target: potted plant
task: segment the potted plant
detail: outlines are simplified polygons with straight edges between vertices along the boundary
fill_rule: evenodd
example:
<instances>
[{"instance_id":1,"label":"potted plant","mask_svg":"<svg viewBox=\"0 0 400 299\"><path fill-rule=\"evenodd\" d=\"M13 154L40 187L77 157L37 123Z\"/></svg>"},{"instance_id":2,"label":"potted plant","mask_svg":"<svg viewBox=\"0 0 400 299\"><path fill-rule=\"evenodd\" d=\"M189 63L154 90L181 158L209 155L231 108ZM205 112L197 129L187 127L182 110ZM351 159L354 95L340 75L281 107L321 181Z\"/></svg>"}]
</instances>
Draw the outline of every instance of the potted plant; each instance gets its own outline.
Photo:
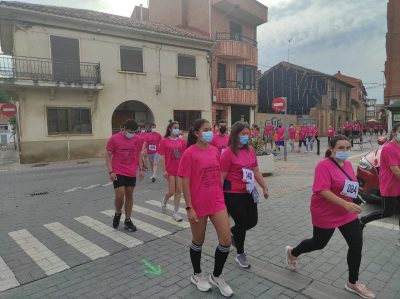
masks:
<instances>
[{"instance_id":1,"label":"potted plant","mask_svg":"<svg viewBox=\"0 0 400 299\"><path fill-rule=\"evenodd\" d=\"M274 155L265 151L264 142L262 138L251 138L250 143L251 146L255 149L257 157L259 168L261 172L264 176L272 174L274 170Z\"/></svg>"}]
</instances>

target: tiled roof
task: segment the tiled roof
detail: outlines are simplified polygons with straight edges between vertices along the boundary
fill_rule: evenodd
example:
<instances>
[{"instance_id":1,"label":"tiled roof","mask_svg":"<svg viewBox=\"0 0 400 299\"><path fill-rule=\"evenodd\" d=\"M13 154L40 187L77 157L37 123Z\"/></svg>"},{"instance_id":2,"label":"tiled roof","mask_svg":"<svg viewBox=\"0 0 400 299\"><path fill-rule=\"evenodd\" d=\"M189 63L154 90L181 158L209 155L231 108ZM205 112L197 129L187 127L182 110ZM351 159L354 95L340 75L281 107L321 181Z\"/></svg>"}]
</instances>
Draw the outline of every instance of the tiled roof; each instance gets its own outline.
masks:
<instances>
[{"instance_id":1,"label":"tiled roof","mask_svg":"<svg viewBox=\"0 0 400 299\"><path fill-rule=\"evenodd\" d=\"M32 11L75 19L82 19L107 24L128 27L145 31L160 33L205 41L211 41L208 37L183 30L183 29L170 26L158 23L146 21L141 21L122 16L89 10L55 6L34 4L16 1L0 1L0 7L5 6L25 10Z\"/></svg>"}]
</instances>

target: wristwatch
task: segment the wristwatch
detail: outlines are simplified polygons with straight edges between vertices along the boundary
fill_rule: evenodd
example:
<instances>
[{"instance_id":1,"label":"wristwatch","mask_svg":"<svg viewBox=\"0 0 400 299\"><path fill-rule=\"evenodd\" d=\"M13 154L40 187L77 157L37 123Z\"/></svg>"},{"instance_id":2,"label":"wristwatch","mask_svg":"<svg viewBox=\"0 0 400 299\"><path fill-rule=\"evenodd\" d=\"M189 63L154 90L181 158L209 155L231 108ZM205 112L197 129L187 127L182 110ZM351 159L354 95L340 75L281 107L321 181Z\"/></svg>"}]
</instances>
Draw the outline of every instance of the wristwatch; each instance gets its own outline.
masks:
<instances>
[{"instance_id":1,"label":"wristwatch","mask_svg":"<svg viewBox=\"0 0 400 299\"><path fill-rule=\"evenodd\" d=\"M193 207L189 206L188 206L184 209L189 210Z\"/></svg>"}]
</instances>

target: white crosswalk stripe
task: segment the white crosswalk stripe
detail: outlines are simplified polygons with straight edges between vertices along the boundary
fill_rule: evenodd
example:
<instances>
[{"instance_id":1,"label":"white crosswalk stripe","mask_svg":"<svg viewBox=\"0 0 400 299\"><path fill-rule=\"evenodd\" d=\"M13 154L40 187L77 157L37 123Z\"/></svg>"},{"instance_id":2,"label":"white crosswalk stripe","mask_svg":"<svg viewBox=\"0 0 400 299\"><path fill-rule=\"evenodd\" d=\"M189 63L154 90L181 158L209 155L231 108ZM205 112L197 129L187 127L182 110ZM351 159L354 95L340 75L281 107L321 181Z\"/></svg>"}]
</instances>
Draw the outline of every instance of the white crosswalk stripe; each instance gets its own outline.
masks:
<instances>
[{"instance_id":1,"label":"white crosswalk stripe","mask_svg":"<svg viewBox=\"0 0 400 299\"><path fill-rule=\"evenodd\" d=\"M102 187L106 187L112 185L113 183L114 182L109 182L107 183L102 185Z\"/></svg>"},{"instance_id":2,"label":"white crosswalk stripe","mask_svg":"<svg viewBox=\"0 0 400 299\"><path fill-rule=\"evenodd\" d=\"M77 221L91 228L101 234L129 248L132 248L141 244L143 244L143 242L131 236L114 229L110 226L103 223L92 218L88 216L82 216L74 218Z\"/></svg>"},{"instance_id":3,"label":"white crosswalk stripe","mask_svg":"<svg viewBox=\"0 0 400 299\"><path fill-rule=\"evenodd\" d=\"M133 208L133 212L138 212L144 214L171 224L184 228L189 228L190 226L190 224L188 222L184 221L178 222L176 221L170 216L160 213L154 211L143 207L137 206L135 205Z\"/></svg>"},{"instance_id":4,"label":"white crosswalk stripe","mask_svg":"<svg viewBox=\"0 0 400 299\"><path fill-rule=\"evenodd\" d=\"M141 230L158 237L164 237L164 236L172 234L172 233L164 229L158 227L139 220L135 218L133 221L136 226L137 226L139 230ZM114 216L115 212L112 210L105 210L107 211L102 211L101 213L108 216ZM124 217L124 215L121 216Z\"/></svg>"},{"instance_id":5,"label":"white crosswalk stripe","mask_svg":"<svg viewBox=\"0 0 400 299\"><path fill-rule=\"evenodd\" d=\"M47 275L51 275L65 270L69 269L70 267L56 255L37 239L25 229L23 229L18 231L10 232L9 235L36 263Z\"/></svg>"},{"instance_id":6,"label":"white crosswalk stripe","mask_svg":"<svg viewBox=\"0 0 400 299\"><path fill-rule=\"evenodd\" d=\"M160 208L161 208L161 201L151 200L145 202L151 205L156 206ZM170 204L167 204L167 209L173 211L175 210L174 206ZM179 208L178 212L182 214L186 214L186 210L183 208Z\"/></svg>"},{"instance_id":7,"label":"white crosswalk stripe","mask_svg":"<svg viewBox=\"0 0 400 299\"><path fill-rule=\"evenodd\" d=\"M79 189L82 189L82 187L76 187L69 189L63 192L66 193L73 192Z\"/></svg>"},{"instance_id":8,"label":"white crosswalk stripe","mask_svg":"<svg viewBox=\"0 0 400 299\"><path fill-rule=\"evenodd\" d=\"M95 185L91 185L89 186L84 188L84 190L87 190L92 189L96 187L100 186L100 184L93 184Z\"/></svg>"},{"instance_id":9,"label":"white crosswalk stripe","mask_svg":"<svg viewBox=\"0 0 400 299\"><path fill-rule=\"evenodd\" d=\"M8 289L16 287L20 285L12 271L10 269L1 257L0 258L0 292L4 291Z\"/></svg>"},{"instance_id":10,"label":"white crosswalk stripe","mask_svg":"<svg viewBox=\"0 0 400 299\"><path fill-rule=\"evenodd\" d=\"M58 222L52 222L54 223L45 224L44 226L57 236L76 249L88 257L92 260L95 260L102 257L108 256L109 252L106 251L100 247L88 240L73 231L65 226Z\"/></svg>"}]
</instances>

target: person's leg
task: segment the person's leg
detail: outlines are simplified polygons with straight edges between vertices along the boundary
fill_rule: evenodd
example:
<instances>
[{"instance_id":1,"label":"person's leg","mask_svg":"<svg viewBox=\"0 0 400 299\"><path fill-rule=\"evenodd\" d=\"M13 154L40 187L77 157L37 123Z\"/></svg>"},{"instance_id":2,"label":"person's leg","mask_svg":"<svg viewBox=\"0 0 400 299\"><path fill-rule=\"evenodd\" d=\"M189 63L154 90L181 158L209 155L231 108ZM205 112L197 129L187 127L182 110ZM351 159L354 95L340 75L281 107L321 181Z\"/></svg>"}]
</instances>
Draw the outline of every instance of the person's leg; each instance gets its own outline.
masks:
<instances>
[{"instance_id":1,"label":"person's leg","mask_svg":"<svg viewBox=\"0 0 400 299\"><path fill-rule=\"evenodd\" d=\"M314 139L312 138L310 138L310 151L312 152L313 151L313 147Z\"/></svg>"},{"instance_id":2,"label":"person's leg","mask_svg":"<svg viewBox=\"0 0 400 299\"><path fill-rule=\"evenodd\" d=\"M307 137L305 143L306 148L306 152L310 151L309 150L310 143L310 139L311 138Z\"/></svg>"},{"instance_id":3,"label":"person's leg","mask_svg":"<svg viewBox=\"0 0 400 299\"><path fill-rule=\"evenodd\" d=\"M155 153L154 156L152 163L152 167L153 175L154 179L157 175L157 173L159 158L159 154Z\"/></svg>"},{"instance_id":4,"label":"person's leg","mask_svg":"<svg viewBox=\"0 0 400 299\"><path fill-rule=\"evenodd\" d=\"M379 211L373 212L367 215L361 217L360 220L363 228L367 223L368 223L372 221L384 218L390 217L393 215L395 208L397 198L395 197L382 197L382 209Z\"/></svg>"},{"instance_id":5,"label":"person's leg","mask_svg":"<svg viewBox=\"0 0 400 299\"><path fill-rule=\"evenodd\" d=\"M244 243L246 232L247 223L246 222L247 219L246 214L246 206L244 198L242 198L243 194L235 194L225 193L225 203L227 207L228 212L234 221L235 225L231 229L233 236L234 244L236 248L239 255L244 253Z\"/></svg>"},{"instance_id":6,"label":"person's leg","mask_svg":"<svg viewBox=\"0 0 400 299\"><path fill-rule=\"evenodd\" d=\"M204 218L199 218L197 223L190 223L192 234L192 243L190 247L190 254L192 265L194 270L194 274L200 274L201 272L201 267L200 263L201 259L201 248L204 242L207 223L207 217L202 217Z\"/></svg>"},{"instance_id":7,"label":"person's leg","mask_svg":"<svg viewBox=\"0 0 400 299\"><path fill-rule=\"evenodd\" d=\"M181 197L182 189L181 184L182 186L181 178L177 177L175 177L175 185L174 204L174 214L173 216L175 220L179 222L182 221L182 217L179 215L178 210L179 212Z\"/></svg>"},{"instance_id":8,"label":"person's leg","mask_svg":"<svg viewBox=\"0 0 400 299\"><path fill-rule=\"evenodd\" d=\"M305 253L323 249L327 244L331 238L333 234L335 229L327 229L319 228L314 226L313 229L313 237L310 239L303 240L301 243L290 251L290 255L296 258L300 255Z\"/></svg>"},{"instance_id":9,"label":"person's leg","mask_svg":"<svg viewBox=\"0 0 400 299\"><path fill-rule=\"evenodd\" d=\"M174 176L170 176L167 178L168 190L163 197L161 201L161 206L163 214L164 213L166 213L166 205L169 198L175 194L175 178Z\"/></svg>"},{"instance_id":10,"label":"person's leg","mask_svg":"<svg viewBox=\"0 0 400 299\"><path fill-rule=\"evenodd\" d=\"M125 196L125 213L126 219L132 218L131 217L133 205L133 193L134 187L132 186L126 186L124 190Z\"/></svg>"},{"instance_id":11,"label":"person's leg","mask_svg":"<svg viewBox=\"0 0 400 299\"><path fill-rule=\"evenodd\" d=\"M125 188L124 186L120 186L122 187L115 188L115 199L114 203L115 207L115 212L117 213L121 213L123 205L124 205Z\"/></svg>"}]
</instances>

